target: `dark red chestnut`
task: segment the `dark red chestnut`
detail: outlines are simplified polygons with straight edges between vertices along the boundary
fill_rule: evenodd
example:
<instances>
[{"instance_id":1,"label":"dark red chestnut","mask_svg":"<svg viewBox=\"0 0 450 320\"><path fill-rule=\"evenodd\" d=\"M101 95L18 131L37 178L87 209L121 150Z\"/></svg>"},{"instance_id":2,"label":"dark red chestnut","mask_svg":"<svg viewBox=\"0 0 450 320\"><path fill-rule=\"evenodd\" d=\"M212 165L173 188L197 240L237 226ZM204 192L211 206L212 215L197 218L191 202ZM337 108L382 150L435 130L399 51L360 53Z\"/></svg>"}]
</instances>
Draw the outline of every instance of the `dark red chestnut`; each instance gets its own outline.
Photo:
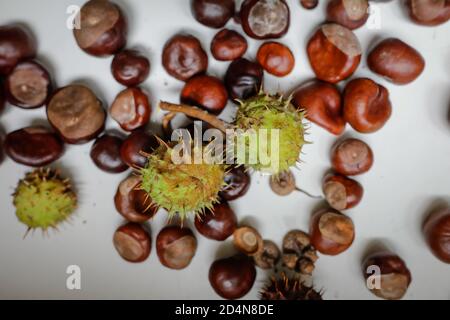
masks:
<instances>
[{"instance_id":1,"label":"dark red chestnut","mask_svg":"<svg viewBox=\"0 0 450 320\"><path fill-rule=\"evenodd\" d=\"M247 50L248 46L247 41L244 37L234 30L224 29L217 33L213 39L211 43L211 51L214 58L220 61L232 61L237 59L243 56Z\"/></svg>"},{"instance_id":2,"label":"dark red chestnut","mask_svg":"<svg viewBox=\"0 0 450 320\"><path fill-rule=\"evenodd\" d=\"M6 25L4 26L0 26L0 75L8 75L18 63L24 60L32 59L36 56L37 50L37 46L36 41L28 30L18 25Z\"/></svg>"},{"instance_id":3,"label":"dark red chestnut","mask_svg":"<svg viewBox=\"0 0 450 320\"><path fill-rule=\"evenodd\" d=\"M416 23L421 25L430 26L434 26L445 23L450 19L450 1L446 0L406 0L405 3L408 10L410 18Z\"/></svg>"},{"instance_id":4,"label":"dark red chestnut","mask_svg":"<svg viewBox=\"0 0 450 320\"><path fill-rule=\"evenodd\" d=\"M142 262L146 260L150 254L151 250L151 239L149 234L142 225L135 223L131 222L122 226L114 233L113 242L115 247L117 251L123 259L129 262L136 263Z\"/></svg>"},{"instance_id":5,"label":"dark red chestnut","mask_svg":"<svg viewBox=\"0 0 450 320\"><path fill-rule=\"evenodd\" d=\"M90 156L96 166L100 169L106 172L111 173L120 173L126 171L128 168L127 164L124 163L120 155L120 149L124 141L120 137L108 134L104 134L96 140L92 146L90 153Z\"/></svg>"},{"instance_id":6,"label":"dark red chestnut","mask_svg":"<svg viewBox=\"0 0 450 320\"><path fill-rule=\"evenodd\" d=\"M50 76L47 70L40 64L34 61L26 61L18 64L16 66L7 77L4 83L8 101L12 104L19 107L27 109L35 108L43 106L47 102L52 89L52 85Z\"/></svg>"},{"instance_id":7,"label":"dark red chestnut","mask_svg":"<svg viewBox=\"0 0 450 320\"><path fill-rule=\"evenodd\" d=\"M106 113L102 106L101 102L89 88L81 85L69 85L58 90L54 93L47 105L47 116L50 123L60 135L65 142L72 144L78 144L87 142L97 137L103 131L106 117Z\"/></svg>"},{"instance_id":8,"label":"dark red chestnut","mask_svg":"<svg viewBox=\"0 0 450 320\"><path fill-rule=\"evenodd\" d=\"M61 157L64 151L64 147L63 143L55 133L42 126L34 126L25 128L9 133L4 142L4 148L5 152L10 158L16 162L27 166L38 167L43 167L55 161Z\"/></svg>"},{"instance_id":9,"label":"dark red chestnut","mask_svg":"<svg viewBox=\"0 0 450 320\"><path fill-rule=\"evenodd\" d=\"M114 77L117 81L125 86L132 87L137 86L144 82L147 78L149 74L150 70L150 61L140 51L136 50L123 50L115 55L111 65L111 71Z\"/></svg>"},{"instance_id":10,"label":"dark red chestnut","mask_svg":"<svg viewBox=\"0 0 450 320\"><path fill-rule=\"evenodd\" d=\"M316 8L319 3L319 0L300 0L300 4L301 4L303 8L310 10Z\"/></svg>"},{"instance_id":11,"label":"dark red chestnut","mask_svg":"<svg viewBox=\"0 0 450 320\"><path fill-rule=\"evenodd\" d=\"M246 194L250 186L251 179L249 174L244 166L234 166L231 170L227 170L224 180L226 184L226 186L219 194L222 199L228 201L232 201L242 197Z\"/></svg>"},{"instance_id":12,"label":"dark red chestnut","mask_svg":"<svg viewBox=\"0 0 450 320\"><path fill-rule=\"evenodd\" d=\"M289 28L290 22L290 11L287 3L283 0L246 0L241 4L240 14L240 18L243 29L246 33L249 36L256 39L264 39L279 38L286 34Z\"/></svg>"},{"instance_id":13,"label":"dark red chestnut","mask_svg":"<svg viewBox=\"0 0 450 320\"><path fill-rule=\"evenodd\" d=\"M340 142L333 148L332 153L331 160L333 168L335 171L343 175L352 176L362 174L368 172L374 164L374 156L370 147L362 141L357 139L347 139Z\"/></svg>"},{"instance_id":14,"label":"dark red chestnut","mask_svg":"<svg viewBox=\"0 0 450 320\"><path fill-rule=\"evenodd\" d=\"M354 79L347 83L344 92L344 116L346 121L357 131L361 133L372 133L382 128L390 118L392 113L392 107L389 97L389 93L387 89L370 79L364 78L357 79Z\"/></svg>"},{"instance_id":15,"label":"dark red chestnut","mask_svg":"<svg viewBox=\"0 0 450 320\"><path fill-rule=\"evenodd\" d=\"M75 40L80 48L89 54L96 56L105 56L112 55L121 50L126 45L127 37L127 21L120 7L114 3L108 0L90 0L84 4L79 13L80 27L74 29Z\"/></svg>"},{"instance_id":16,"label":"dark red chestnut","mask_svg":"<svg viewBox=\"0 0 450 320\"><path fill-rule=\"evenodd\" d=\"M350 77L356 70L360 63L362 51L359 41L352 31L338 24L330 23L321 26L315 33L309 41L307 47L307 51L310 63L317 77L321 80L332 83L337 83Z\"/></svg>"},{"instance_id":17,"label":"dark red chestnut","mask_svg":"<svg viewBox=\"0 0 450 320\"><path fill-rule=\"evenodd\" d=\"M191 35L176 35L164 46L162 57L162 62L165 69L170 75L181 81L185 81L197 74L206 72L208 65L208 57L206 53L203 49L199 40Z\"/></svg>"},{"instance_id":18,"label":"dark red chestnut","mask_svg":"<svg viewBox=\"0 0 450 320\"><path fill-rule=\"evenodd\" d=\"M289 74L293 69L295 65L295 60L294 56L291 51L288 47L280 43L276 42L267 42L261 45L257 53L257 60L264 69L271 74L279 77L283 77Z\"/></svg>"},{"instance_id":19,"label":"dark red chestnut","mask_svg":"<svg viewBox=\"0 0 450 320\"><path fill-rule=\"evenodd\" d=\"M327 21L339 24L352 30L359 28L365 24L369 16L369 0L332 0L328 2L327 9Z\"/></svg>"},{"instance_id":20,"label":"dark red chestnut","mask_svg":"<svg viewBox=\"0 0 450 320\"><path fill-rule=\"evenodd\" d=\"M330 174L325 177L323 184L323 192L328 203L331 207L339 211L353 208L359 204L362 199L364 192L362 185L358 182L354 180L341 175L335 174Z\"/></svg>"},{"instance_id":21,"label":"dark red chestnut","mask_svg":"<svg viewBox=\"0 0 450 320\"><path fill-rule=\"evenodd\" d=\"M218 241L224 241L233 234L237 227L237 218L234 212L226 202L215 204L212 210L206 210L204 214L200 216L196 216L195 221L195 226L199 233L206 237L206 238Z\"/></svg>"},{"instance_id":22,"label":"dark red chestnut","mask_svg":"<svg viewBox=\"0 0 450 320\"><path fill-rule=\"evenodd\" d=\"M252 260L244 255L239 255L228 258L215 261L211 266L209 272L209 280L216 293L223 298L228 299L239 299L246 295L253 287L256 277L256 269Z\"/></svg>"},{"instance_id":23,"label":"dark red chestnut","mask_svg":"<svg viewBox=\"0 0 450 320\"><path fill-rule=\"evenodd\" d=\"M111 117L120 125L123 130L132 131L146 126L150 119L151 113L151 106L149 102L147 94L139 88L135 87L136 88L128 88L119 93L116 97L110 108Z\"/></svg>"},{"instance_id":24,"label":"dark red chestnut","mask_svg":"<svg viewBox=\"0 0 450 320\"><path fill-rule=\"evenodd\" d=\"M237 99L244 100L256 95L259 91L262 85L264 72L261 66L257 63L252 62L243 58L233 61L230 65L225 76L225 85L228 91L230 97L233 101Z\"/></svg>"},{"instance_id":25,"label":"dark red chestnut","mask_svg":"<svg viewBox=\"0 0 450 320\"><path fill-rule=\"evenodd\" d=\"M431 250L435 256L445 263L450 263L450 208L445 208L432 212L426 220L423 227L425 238Z\"/></svg>"},{"instance_id":26,"label":"dark red chestnut","mask_svg":"<svg viewBox=\"0 0 450 320\"><path fill-rule=\"evenodd\" d=\"M220 28L224 26L234 15L235 11L235 0L192 0L191 4L192 12L196 20L206 26L213 28Z\"/></svg>"},{"instance_id":27,"label":"dark red chestnut","mask_svg":"<svg viewBox=\"0 0 450 320\"><path fill-rule=\"evenodd\" d=\"M186 268L190 263L196 252L197 248L197 241L191 230L186 228L181 228L177 226L170 226L163 229L158 236L156 246L159 259L162 264L168 268L178 270Z\"/></svg>"},{"instance_id":28,"label":"dark red chestnut","mask_svg":"<svg viewBox=\"0 0 450 320\"><path fill-rule=\"evenodd\" d=\"M182 90L180 99L182 103L199 107L204 109L211 113L216 114L221 113L226 106L228 99L228 93L222 81L218 78L206 75L198 75L188 80Z\"/></svg>"},{"instance_id":29,"label":"dark red chestnut","mask_svg":"<svg viewBox=\"0 0 450 320\"><path fill-rule=\"evenodd\" d=\"M147 158L140 153L143 152L150 153L159 146L158 141L155 136L146 132L142 130L137 130L129 135L125 140L122 145L120 151L121 157L124 162L130 167L135 168L144 168L147 164Z\"/></svg>"}]
</instances>

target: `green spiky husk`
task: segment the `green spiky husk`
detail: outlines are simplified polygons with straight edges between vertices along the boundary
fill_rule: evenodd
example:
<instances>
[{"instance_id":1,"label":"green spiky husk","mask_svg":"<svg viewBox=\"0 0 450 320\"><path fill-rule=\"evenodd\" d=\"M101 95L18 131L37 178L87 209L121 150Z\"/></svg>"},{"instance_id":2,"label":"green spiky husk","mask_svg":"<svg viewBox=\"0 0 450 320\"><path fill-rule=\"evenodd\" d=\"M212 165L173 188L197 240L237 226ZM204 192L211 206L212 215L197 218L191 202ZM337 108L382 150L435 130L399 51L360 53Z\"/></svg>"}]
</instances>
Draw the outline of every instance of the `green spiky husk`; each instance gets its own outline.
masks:
<instances>
[{"instance_id":1,"label":"green spiky husk","mask_svg":"<svg viewBox=\"0 0 450 320\"><path fill-rule=\"evenodd\" d=\"M277 96L260 93L259 95L241 102L236 117L236 125L238 129L251 130L268 129L268 141L271 141L270 129L279 129L279 137L278 156L279 162L278 164L270 162L270 165L263 165L259 161L255 164L243 163L258 171L263 171L272 174L278 174L287 170L291 167L295 165L299 158L302 148L305 143L304 114L292 105L290 99L285 99L281 96ZM246 160L249 160L249 153L258 150L259 146L259 136L257 146L252 148L247 138L246 141ZM272 151L269 144L267 155L270 156Z\"/></svg>"},{"instance_id":2,"label":"green spiky husk","mask_svg":"<svg viewBox=\"0 0 450 320\"><path fill-rule=\"evenodd\" d=\"M54 170L41 168L26 174L25 178L19 182L14 194L13 204L16 208L16 215L19 220L30 228L35 229L39 228L45 231L49 228L56 228L58 224L68 219L77 207L77 199L76 195L71 188L68 179L64 179Z\"/></svg>"},{"instance_id":3,"label":"green spiky husk","mask_svg":"<svg viewBox=\"0 0 450 320\"><path fill-rule=\"evenodd\" d=\"M274 276L266 286L260 293L260 299L263 300L322 300L322 294L311 287L307 286L302 282L294 276L290 277L285 274L286 273L282 273L278 276Z\"/></svg>"}]
</instances>

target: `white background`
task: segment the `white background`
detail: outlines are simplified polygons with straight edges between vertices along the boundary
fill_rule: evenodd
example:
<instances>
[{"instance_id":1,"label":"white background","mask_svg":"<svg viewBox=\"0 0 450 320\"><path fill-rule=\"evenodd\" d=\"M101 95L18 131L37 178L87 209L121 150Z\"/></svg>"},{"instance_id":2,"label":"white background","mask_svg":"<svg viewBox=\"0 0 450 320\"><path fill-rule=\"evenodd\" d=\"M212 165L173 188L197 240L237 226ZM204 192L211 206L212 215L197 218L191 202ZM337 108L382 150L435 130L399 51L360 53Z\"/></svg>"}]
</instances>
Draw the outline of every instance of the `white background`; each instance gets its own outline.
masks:
<instances>
[{"instance_id":1,"label":"white background","mask_svg":"<svg viewBox=\"0 0 450 320\"><path fill-rule=\"evenodd\" d=\"M365 197L361 205L347 213L355 220L357 236L354 245L339 257L320 257L315 274L316 287L324 290L326 299L374 299L366 288L361 273L361 261L370 248L382 243L398 253L407 263L414 277L406 299L450 299L450 266L439 262L427 249L421 233L421 224L427 212L439 203L450 200L450 126L447 120L450 98L450 23L432 29L411 24L402 10L401 1L394 1L388 4L381 4L381 30L370 30L364 27L356 31L365 53L364 61L354 76L369 76L389 88L394 109L393 117L383 130L375 134L362 136L373 148L376 160L370 173L357 178L365 187ZM208 282L208 267L216 257L223 257L232 251L230 242L217 243L198 236L199 244L197 254L189 267L182 271L172 271L159 264L154 246L149 260L139 265L128 264L119 257L112 245L112 234L122 221L112 202L117 184L128 174L108 175L98 170L89 159L90 143L82 146L68 146L65 156L54 165L73 178L79 194L80 206L70 224L64 224L59 232L51 232L49 237L43 237L40 232L22 239L26 229L15 217L11 195L17 182L29 169L7 160L0 166L0 298L79 298L218 299ZM72 4L82 5L83 0L0 0L0 24L19 22L29 24L39 41L39 58L50 66L50 70L59 87L81 80L90 85L108 105L122 88L113 78L109 70L111 60L90 57L77 47L71 31L66 28L66 8ZM177 102L182 83L168 76L161 66L161 50L166 40L179 31L190 32L198 37L207 50L216 31L200 25L191 15L188 0L118 0L129 19L129 46L143 46L148 52L152 65L151 75L144 85L150 92L153 106L161 99ZM269 190L267 178L254 173L249 195L231 204L240 220L257 227L264 237L280 243L285 233L294 228L307 230L310 214L321 204L298 193L280 199ZM365 60L368 50L378 38L396 36L419 50L427 61L426 71L415 83L401 87L387 83L367 69ZM316 26L324 20L325 2L313 11L307 11L300 7L298 0L289 0L292 22L288 35L280 40L292 49L296 58L296 68L290 76L280 79L265 75L266 90L288 92L313 76L305 52L306 42ZM330 166L329 151L336 138L313 124L309 138L314 143L305 147L301 171L295 172L299 186L315 194L321 194L321 179ZM9 106L0 119L0 125L6 133L45 120L45 109L28 111ZM66 267L73 264L80 265L82 273L82 291L66 290ZM228 64L214 61L210 55L210 74L222 77ZM151 224L153 240L165 222L165 214L162 210ZM266 274L258 270L258 277L253 289L245 298L256 298ZM250 47L245 57L253 58L261 42L249 40ZM157 122L161 115L155 106L152 121ZM360 137L348 127L346 136ZM239 26L231 22L226 27L239 30ZM108 118L108 128L118 127Z\"/></svg>"}]
</instances>

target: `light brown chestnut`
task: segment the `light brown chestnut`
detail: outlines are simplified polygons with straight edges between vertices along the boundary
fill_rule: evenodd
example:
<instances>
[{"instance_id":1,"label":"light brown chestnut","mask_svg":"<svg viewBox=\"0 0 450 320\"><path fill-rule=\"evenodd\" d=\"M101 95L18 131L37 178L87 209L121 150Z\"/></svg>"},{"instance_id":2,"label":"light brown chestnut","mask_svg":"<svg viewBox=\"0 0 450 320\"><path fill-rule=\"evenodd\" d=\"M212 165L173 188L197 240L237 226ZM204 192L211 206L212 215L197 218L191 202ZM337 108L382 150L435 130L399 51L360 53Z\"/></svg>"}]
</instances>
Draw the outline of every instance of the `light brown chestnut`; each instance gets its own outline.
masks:
<instances>
[{"instance_id":1,"label":"light brown chestnut","mask_svg":"<svg viewBox=\"0 0 450 320\"><path fill-rule=\"evenodd\" d=\"M444 208L432 212L426 220L423 229L426 241L434 255L439 259L445 263L450 264L450 208Z\"/></svg>"},{"instance_id":2,"label":"light brown chestnut","mask_svg":"<svg viewBox=\"0 0 450 320\"><path fill-rule=\"evenodd\" d=\"M186 268L190 263L196 252L197 248L197 241L191 230L186 228L181 228L177 226L169 226L165 228L158 234L156 246L158 256L161 263L168 268L178 270Z\"/></svg>"},{"instance_id":3,"label":"light brown chestnut","mask_svg":"<svg viewBox=\"0 0 450 320\"><path fill-rule=\"evenodd\" d=\"M233 235L234 243L235 247L241 252L247 255L253 255L262 250L264 246L262 238L257 230L251 227L240 227L234 231Z\"/></svg>"},{"instance_id":4,"label":"light brown chestnut","mask_svg":"<svg viewBox=\"0 0 450 320\"><path fill-rule=\"evenodd\" d=\"M416 23L421 25L428 26L434 26L442 24L447 22L450 18L450 1L446 0L406 0L405 3L408 10L410 18Z\"/></svg>"},{"instance_id":5,"label":"light brown chestnut","mask_svg":"<svg viewBox=\"0 0 450 320\"><path fill-rule=\"evenodd\" d=\"M280 250L276 244L272 241L268 240L263 240L263 248L256 253L253 257L256 266L262 269L266 270L273 269L277 264L280 258L281 254Z\"/></svg>"},{"instance_id":6,"label":"light brown chestnut","mask_svg":"<svg viewBox=\"0 0 450 320\"><path fill-rule=\"evenodd\" d=\"M369 16L369 0L332 0L328 2L327 9L327 21L337 23L348 28L352 30L359 28L365 24Z\"/></svg>"},{"instance_id":7,"label":"light brown chestnut","mask_svg":"<svg viewBox=\"0 0 450 320\"><path fill-rule=\"evenodd\" d=\"M131 222L118 228L114 235L113 239L113 243L116 249L120 255L123 259L130 262L137 263L145 261L148 257L151 251L151 239L149 234L143 226L139 224Z\"/></svg>"},{"instance_id":8,"label":"light brown chestnut","mask_svg":"<svg viewBox=\"0 0 450 320\"><path fill-rule=\"evenodd\" d=\"M335 145L332 151L331 161L334 170L343 175L352 176L362 174L368 172L374 164L374 156L370 147L362 141L357 139L350 138L342 141Z\"/></svg>"},{"instance_id":9,"label":"light brown chestnut","mask_svg":"<svg viewBox=\"0 0 450 320\"><path fill-rule=\"evenodd\" d=\"M144 127L149 122L151 114L151 106L147 94L141 89L137 87L128 88L119 93L116 97L110 108L111 117L120 125L123 130L132 131Z\"/></svg>"},{"instance_id":10,"label":"light brown chestnut","mask_svg":"<svg viewBox=\"0 0 450 320\"><path fill-rule=\"evenodd\" d=\"M364 191L362 185L358 182L354 180L338 174L329 174L324 178L323 185L323 192L328 203L331 207L337 210L344 210L353 208L359 204L362 199Z\"/></svg>"}]
</instances>

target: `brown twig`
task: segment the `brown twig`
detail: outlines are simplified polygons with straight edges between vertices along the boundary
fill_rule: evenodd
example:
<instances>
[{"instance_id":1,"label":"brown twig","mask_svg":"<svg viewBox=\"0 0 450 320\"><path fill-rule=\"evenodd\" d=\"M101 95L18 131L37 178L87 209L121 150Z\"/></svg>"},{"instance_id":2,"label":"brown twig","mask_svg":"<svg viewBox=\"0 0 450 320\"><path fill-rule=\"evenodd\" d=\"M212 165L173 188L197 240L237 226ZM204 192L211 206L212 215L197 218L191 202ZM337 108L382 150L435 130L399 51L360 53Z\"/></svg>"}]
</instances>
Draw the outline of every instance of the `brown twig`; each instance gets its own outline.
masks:
<instances>
[{"instance_id":1,"label":"brown twig","mask_svg":"<svg viewBox=\"0 0 450 320\"><path fill-rule=\"evenodd\" d=\"M171 132L171 121L176 115L176 113L174 112L170 112L165 115L164 116L162 122L162 127L165 134L165 135L169 136Z\"/></svg>"}]
</instances>

